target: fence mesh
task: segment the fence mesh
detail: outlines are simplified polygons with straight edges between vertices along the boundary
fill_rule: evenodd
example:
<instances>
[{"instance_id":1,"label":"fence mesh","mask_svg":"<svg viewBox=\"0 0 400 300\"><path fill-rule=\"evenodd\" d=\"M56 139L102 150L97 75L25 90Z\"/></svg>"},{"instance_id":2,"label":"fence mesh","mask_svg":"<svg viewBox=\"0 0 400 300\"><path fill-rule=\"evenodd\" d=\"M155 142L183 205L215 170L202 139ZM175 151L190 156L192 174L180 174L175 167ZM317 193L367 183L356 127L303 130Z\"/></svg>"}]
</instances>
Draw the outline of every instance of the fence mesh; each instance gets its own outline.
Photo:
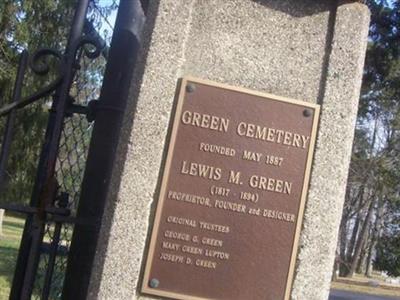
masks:
<instances>
[{"instance_id":1,"label":"fence mesh","mask_svg":"<svg viewBox=\"0 0 400 300\"><path fill-rule=\"evenodd\" d=\"M104 42L104 48L101 56L94 60L88 58L81 52L80 67L76 73L70 93L75 105L87 106L89 101L98 99L102 82L106 62L107 52L110 45L119 0L95 0L90 2L87 18L91 28L87 34L94 34ZM56 166L56 178L58 186L58 195L65 192L68 197L68 202L64 203L71 211L71 215L75 216L78 203L90 138L93 124L88 121L85 115L73 114L65 118ZM51 263L48 249L55 238L58 244L50 290L49 299L60 299L67 265L67 258L73 231L73 224L63 223L58 233L56 222L47 222L38 273L35 281L33 299L40 299L44 286L46 273ZM63 205L58 202L58 206Z\"/></svg>"}]
</instances>

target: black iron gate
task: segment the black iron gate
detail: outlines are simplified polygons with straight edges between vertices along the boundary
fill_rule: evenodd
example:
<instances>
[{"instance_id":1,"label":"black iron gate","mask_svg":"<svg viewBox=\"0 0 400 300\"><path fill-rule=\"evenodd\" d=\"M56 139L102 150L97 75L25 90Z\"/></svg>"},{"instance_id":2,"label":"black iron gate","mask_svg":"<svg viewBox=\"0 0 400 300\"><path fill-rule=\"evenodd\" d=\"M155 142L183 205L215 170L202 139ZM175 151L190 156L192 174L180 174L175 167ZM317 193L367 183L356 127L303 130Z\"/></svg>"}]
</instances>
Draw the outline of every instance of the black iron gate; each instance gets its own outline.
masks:
<instances>
[{"instance_id":1,"label":"black iron gate","mask_svg":"<svg viewBox=\"0 0 400 300\"><path fill-rule=\"evenodd\" d=\"M121 0L111 47L101 30L105 26L113 26L98 6L98 1L88 0L78 0L64 53L53 49L43 48L30 55L26 51L22 52L11 102L0 109L0 122L5 121L4 134L1 144L0 167L0 194L6 185L7 167L15 127L19 125L16 121L16 113L32 105L48 106L47 126L36 172L31 199L21 205L21 199L0 204L3 209L24 214L26 218L9 299L85 299L89 276L95 249L105 197L124 107L139 44L140 28L144 21L143 2L138 0ZM49 75L51 67L56 70L53 80L44 88L30 96L22 98L21 93L28 67L37 75ZM107 0L114 9L118 8L117 0ZM123 79L113 82L116 75ZM91 195L97 190L95 200Z\"/></svg>"}]
</instances>

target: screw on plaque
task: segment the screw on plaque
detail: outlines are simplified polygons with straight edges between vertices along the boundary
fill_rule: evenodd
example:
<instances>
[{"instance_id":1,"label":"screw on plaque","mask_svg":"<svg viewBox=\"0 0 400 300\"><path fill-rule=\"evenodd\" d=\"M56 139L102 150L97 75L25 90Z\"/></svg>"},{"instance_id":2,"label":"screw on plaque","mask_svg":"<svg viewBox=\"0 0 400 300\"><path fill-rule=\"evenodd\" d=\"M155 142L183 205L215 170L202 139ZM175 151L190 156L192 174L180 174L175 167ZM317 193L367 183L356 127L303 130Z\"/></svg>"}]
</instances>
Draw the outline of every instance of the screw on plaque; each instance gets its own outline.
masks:
<instances>
[{"instance_id":1,"label":"screw on plaque","mask_svg":"<svg viewBox=\"0 0 400 300\"><path fill-rule=\"evenodd\" d=\"M303 112L303 115L306 117L310 117L311 115L311 111L307 109L306 108Z\"/></svg>"},{"instance_id":2,"label":"screw on plaque","mask_svg":"<svg viewBox=\"0 0 400 300\"><path fill-rule=\"evenodd\" d=\"M150 280L149 285L151 288L156 288L158 287L160 282L159 281L158 279L154 278Z\"/></svg>"},{"instance_id":3,"label":"screw on plaque","mask_svg":"<svg viewBox=\"0 0 400 300\"><path fill-rule=\"evenodd\" d=\"M186 90L186 91L190 93L194 92L196 88L194 84L190 83L188 85L187 83Z\"/></svg>"}]
</instances>

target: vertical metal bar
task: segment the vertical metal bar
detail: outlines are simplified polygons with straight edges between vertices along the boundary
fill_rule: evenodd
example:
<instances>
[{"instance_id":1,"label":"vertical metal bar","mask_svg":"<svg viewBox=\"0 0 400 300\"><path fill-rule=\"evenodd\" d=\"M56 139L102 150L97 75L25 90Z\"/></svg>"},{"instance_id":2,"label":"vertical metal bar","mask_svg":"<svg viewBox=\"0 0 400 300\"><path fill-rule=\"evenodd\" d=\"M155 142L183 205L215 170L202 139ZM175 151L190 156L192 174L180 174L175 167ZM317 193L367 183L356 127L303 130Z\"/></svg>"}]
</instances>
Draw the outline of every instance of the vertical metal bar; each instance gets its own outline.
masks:
<instances>
[{"instance_id":1,"label":"vertical metal bar","mask_svg":"<svg viewBox=\"0 0 400 300\"><path fill-rule=\"evenodd\" d=\"M82 186L77 215L77 219L90 220L94 223L90 226L77 223L74 229L68 261L67 270L63 291L63 299L67 300L71 299L80 300L86 300L98 237L109 184L122 122L123 114L126 104L130 85L140 43L140 35L145 19L140 0L121 0L118 12L101 92L99 103L94 126Z\"/></svg>"},{"instance_id":2,"label":"vertical metal bar","mask_svg":"<svg viewBox=\"0 0 400 300\"><path fill-rule=\"evenodd\" d=\"M10 150L13 135L16 116L16 111L12 110L7 117L4 135L0 156L0 192L2 192L4 187L6 171L6 168ZM23 51L20 57L18 69L12 97L12 102L16 102L20 101L21 97L21 92L23 84L24 77L27 65L28 59L28 55L27 51Z\"/></svg>"},{"instance_id":3,"label":"vertical metal bar","mask_svg":"<svg viewBox=\"0 0 400 300\"><path fill-rule=\"evenodd\" d=\"M5 181L6 169L13 135L15 122L16 118L16 111L12 110L8 115L7 120L1 152L0 157L0 192L3 192L4 185ZM23 51L20 57L16 80L15 82L12 99L13 103L20 101L24 78L28 62L28 56L29 56L27 51ZM18 265L15 269L17 270ZM10 297L11 300L11 294Z\"/></svg>"},{"instance_id":4,"label":"vertical metal bar","mask_svg":"<svg viewBox=\"0 0 400 300\"><path fill-rule=\"evenodd\" d=\"M54 95L45 136L45 140L40 157L35 183L30 204L32 206L40 208L44 207L52 201L51 197L54 197L55 181L54 175L59 143L63 126L65 111L72 82L76 69L75 51L77 46L78 41L82 34L85 19L88 6L90 0L80 0L77 4L67 44L64 55L64 75L62 83ZM30 299L32 292L40 257L40 248L43 238L45 223L45 213L36 214L28 216L25 225L16 267L10 299L26 300Z\"/></svg>"},{"instance_id":5,"label":"vertical metal bar","mask_svg":"<svg viewBox=\"0 0 400 300\"><path fill-rule=\"evenodd\" d=\"M48 267L46 271L43 288L41 296L41 299L44 300L48 299L51 289L51 284L57 252L60 239L61 231L62 227L62 223L56 221L53 235L53 239L50 246L50 250L48 262Z\"/></svg>"},{"instance_id":6,"label":"vertical metal bar","mask_svg":"<svg viewBox=\"0 0 400 300\"><path fill-rule=\"evenodd\" d=\"M49 298L51 291L52 283L52 279L54 271L56 261L56 257L58 253L61 233L62 227L62 221L55 221L55 226L53 234L53 239L50 245L50 248L48 261L48 265L45 276L43 288L42 290L41 299L45 300ZM68 202L69 198L67 192L62 192L59 196L57 200L57 205L58 203L59 208L63 208L66 209Z\"/></svg>"}]
</instances>

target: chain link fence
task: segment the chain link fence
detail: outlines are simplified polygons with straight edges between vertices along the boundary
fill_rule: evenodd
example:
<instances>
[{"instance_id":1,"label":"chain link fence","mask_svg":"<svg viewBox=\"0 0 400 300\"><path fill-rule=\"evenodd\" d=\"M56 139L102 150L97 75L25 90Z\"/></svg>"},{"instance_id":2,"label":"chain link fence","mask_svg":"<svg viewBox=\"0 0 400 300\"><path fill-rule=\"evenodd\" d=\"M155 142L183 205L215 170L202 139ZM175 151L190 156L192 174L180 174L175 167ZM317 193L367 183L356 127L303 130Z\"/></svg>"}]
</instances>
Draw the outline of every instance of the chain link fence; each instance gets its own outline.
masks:
<instances>
[{"instance_id":1,"label":"chain link fence","mask_svg":"<svg viewBox=\"0 0 400 300\"><path fill-rule=\"evenodd\" d=\"M80 195L80 191L91 134L92 124L84 114L72 113L65 118L56 166L56 178L58 189L56 206L70 208L71 216L75 215ZM101 40L104 47L101 56L94 60L89 59L81 52L80 64L75 76L70 95L74 105L86 107L90 101L99 98L100 91L107 58L108 50L110 44L119 1L101 0L95 0L90 3L85 26L85 33ZM60 299L61 297L70 244L74 227L72 223L59 223L49 221L46 225L38 271L34 286L33 299L41 299L45 285L47 273L52 264L50 251L52 243L58 243L57 252L54 258L54 268L52 272L51 281L48 299Z\"/></svg>"}]
</instances>

